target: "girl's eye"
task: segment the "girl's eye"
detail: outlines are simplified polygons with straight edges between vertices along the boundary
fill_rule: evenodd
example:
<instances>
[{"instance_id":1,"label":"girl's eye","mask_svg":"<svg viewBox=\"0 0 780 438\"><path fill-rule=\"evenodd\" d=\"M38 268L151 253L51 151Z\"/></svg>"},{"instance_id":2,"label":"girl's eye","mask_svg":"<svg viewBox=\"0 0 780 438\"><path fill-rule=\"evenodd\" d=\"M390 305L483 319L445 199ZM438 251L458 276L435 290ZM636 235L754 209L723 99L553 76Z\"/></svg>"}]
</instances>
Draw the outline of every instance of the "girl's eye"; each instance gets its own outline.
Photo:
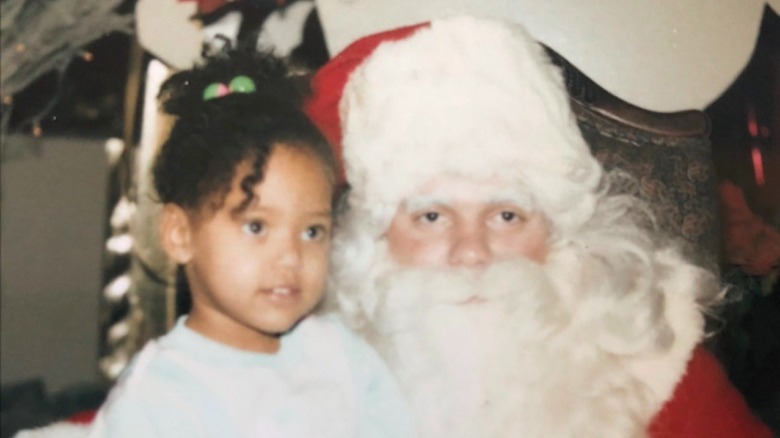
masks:
<instances>
[{"instance_id":1,"label":"girl's eye","mask_svg":"<svg viewBox=\"0 0 780 438\"><path fill-rule=\"evenodd\" d=\"M328 234L328 230L325 226L321 225L314 225L316 226L311 226L306 229L304 233L306 240L320 240L325 238Z\"/></svg>"},{"instance_id":2,"label":"girl's eye","mask_svg":"<svg viewBox=\"0 0 780 438\"><path fill-rule=\"evenodd\" d=\"M242 227L243 232L249 235L256 235L261 234L264 229L262 222L258 221L252 221L245 223Z\"/></svg>"}]
</instances>

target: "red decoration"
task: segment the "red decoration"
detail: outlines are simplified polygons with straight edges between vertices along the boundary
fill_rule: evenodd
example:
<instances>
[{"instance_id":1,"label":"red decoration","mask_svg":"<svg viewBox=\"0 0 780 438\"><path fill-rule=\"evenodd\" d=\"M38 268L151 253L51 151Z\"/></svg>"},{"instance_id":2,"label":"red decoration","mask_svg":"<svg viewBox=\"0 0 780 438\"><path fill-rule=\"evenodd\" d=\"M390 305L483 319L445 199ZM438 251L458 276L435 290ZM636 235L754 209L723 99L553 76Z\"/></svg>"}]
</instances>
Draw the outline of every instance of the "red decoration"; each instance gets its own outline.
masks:
<instances>
[{"instance_id":1,"label":"red decoration","mask_svg":"<svg viewBox=\"0 0 780 438\"><path fill-rule=\"evenodd\" d=\"M198 15L205 15L215 11L227 4L232 2L235 0L178 0L181 2L197 2L198 6Z\"/></svg>"},{"instance_id":2,"label":"red decoration","mask_svg":"<svg viewBox=\"0 0 780 438\"><path fill-rule=\"evenodd\" d=\"M748 275L765 275L780 266L780 232L765 222L750 210L742 190L731 182L725 181L718 186L723 213L723 221L724 237L727 262L731 264L740 266Z\"/></svg>"}]
</instances>

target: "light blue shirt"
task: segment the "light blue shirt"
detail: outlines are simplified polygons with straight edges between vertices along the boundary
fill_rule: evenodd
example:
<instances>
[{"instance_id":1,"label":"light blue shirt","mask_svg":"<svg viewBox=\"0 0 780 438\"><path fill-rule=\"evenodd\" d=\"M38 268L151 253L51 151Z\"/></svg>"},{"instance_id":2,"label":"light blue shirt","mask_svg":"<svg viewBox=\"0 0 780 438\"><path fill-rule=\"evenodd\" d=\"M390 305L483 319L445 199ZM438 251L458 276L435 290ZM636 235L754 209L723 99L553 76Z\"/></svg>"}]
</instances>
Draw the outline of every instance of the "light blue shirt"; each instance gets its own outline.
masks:
<instances>
[{"instance_id":1,"label":"light blue shirt","mask_svg":"<svg viewBox=\"0 0 780 438\"><path fill-rule=\"evenodd\" d=\"M180 318L173 330L156 341L151 341L135 358L112 390L96 418L90 437L182 437L377 438L407 438L416 436L408 407L389 371L376 353L361 339L350 331L334 316L323 317L309 316L290 333L282 337L279 351L272 355L239 350L206 338L184 326L185 317Z\"/></svg>"}]
</instances>

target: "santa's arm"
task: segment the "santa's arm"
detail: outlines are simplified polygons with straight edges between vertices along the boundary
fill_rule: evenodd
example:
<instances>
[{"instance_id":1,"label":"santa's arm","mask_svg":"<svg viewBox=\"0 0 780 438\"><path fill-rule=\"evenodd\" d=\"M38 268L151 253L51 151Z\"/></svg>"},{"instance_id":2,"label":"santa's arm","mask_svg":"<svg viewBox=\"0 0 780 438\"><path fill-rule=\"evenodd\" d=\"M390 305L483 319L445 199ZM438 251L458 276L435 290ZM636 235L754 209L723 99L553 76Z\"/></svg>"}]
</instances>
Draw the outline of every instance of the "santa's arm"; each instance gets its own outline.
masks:
<instances>
[{"instance_id":1,"label":"santa's arm","mask_svg":"<svg viewBox=\"0 0 780 438\"><path fill-rule=\"evenodd\" d=\"M662 409L652 422L649 431L652 438L701 437L730 437L770 438L774 435L749 409L743 397L729 381L724 371L714 357L702 347L697 347L688 365L685 375L675 389L672 398L666 402Z\"/></svg>"}]
</instances>

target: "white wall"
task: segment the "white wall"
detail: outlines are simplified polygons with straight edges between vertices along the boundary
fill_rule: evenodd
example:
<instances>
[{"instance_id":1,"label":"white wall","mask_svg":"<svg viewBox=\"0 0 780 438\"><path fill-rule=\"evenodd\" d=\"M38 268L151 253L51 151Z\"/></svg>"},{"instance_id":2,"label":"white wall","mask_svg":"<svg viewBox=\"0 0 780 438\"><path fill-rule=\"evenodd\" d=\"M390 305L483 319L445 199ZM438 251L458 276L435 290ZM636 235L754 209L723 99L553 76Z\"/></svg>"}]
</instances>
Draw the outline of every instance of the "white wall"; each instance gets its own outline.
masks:
<instances>
[{"instance_id":1,"label":"white wall","mask_svg":"<svg viewBox=\"0 0 780 438\"><path fill-rule=\"evenodd\" d=\"M98 338L98 309L101 284L101 260L105 214L108 167L102 139L57 138L44 136L40 139L16 136L7 139L11 148L30 147L35 142L40 142L40 155L27 154L3 162L0 189L0 294L0 384L4 385L31 378L42 377L49 391L56 391L69 384L95 381L99 379L97 364Z\"/></svg>"}]
</instances>

